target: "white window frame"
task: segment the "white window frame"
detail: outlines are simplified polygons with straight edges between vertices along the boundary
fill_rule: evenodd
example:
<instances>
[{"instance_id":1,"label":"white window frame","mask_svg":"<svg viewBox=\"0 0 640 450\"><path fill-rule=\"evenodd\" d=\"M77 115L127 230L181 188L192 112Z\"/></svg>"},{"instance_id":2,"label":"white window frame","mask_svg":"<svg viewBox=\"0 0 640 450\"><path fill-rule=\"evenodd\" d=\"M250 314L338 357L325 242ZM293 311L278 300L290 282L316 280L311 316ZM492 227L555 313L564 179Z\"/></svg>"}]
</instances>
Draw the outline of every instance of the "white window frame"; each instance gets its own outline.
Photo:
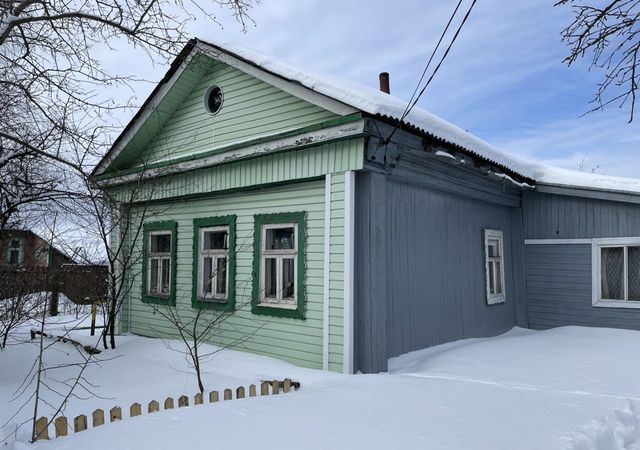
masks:
<instances>
[{"instance_id":1,"label":"white window frame","mask_svg":"<svg viewBox=\"0 0 640 450\"><path fill-rule=\"evenodd\" d=\"M221 225L219 226L211 226L201 227L199 231L198 258L198 298L202 300L227 301L229 294L229 255L230 235L230 227L227 225ZM212 257L215 265L214 273L215 274L211 281L212 287L217 285L217 279L219 275L217 265L218 258L225 257L226 261L225 294L207 293L203 293L204 269L204 257ZM204 232L218 232L224 230L227 234L227 249L204 249Z\"/></svg>"},{"instance_id":2,"label":"white window frame","mask_svg":"<svg viewBox=\"0 0 640 450\"><path fill-rule=\"evenodd\" d=\"M504 242L503 231L494 229L484 229L484 246L485 268L486 301L489 306L506 302L506 284L504 272L505 272L505 263ZM489 266L498 261L500 262L500 285L501 291L499 294L491 293L491 283ZM498 240L499 250L499 257L489 257L489 240ZM497 286L496 279L497 272L494 268L493 273L493 284Z\"/></svg>"},{"instance_id":3,"label":"white window frame","mask_svg":"<svg viewBox=\"0 0 640 450\"><path fill-rule=\"evenodd\" d=\"M173 241L174 237L171 230L153 230L148 232L147 253L147 295L157 297L167 298L170 297L172 289L172 273L174 269L172 266L172 250L174 243ZM162 252L153 253L151 250L151 243L153 236L157 236L160 235L169 235L170 239L170 247L168 253ZM160 292L151 292L151 283L152 279L151 275L152 271L152 259L159 259L158 270L158 275L157 279L160 286ZM169 263L169 284L167 293L162 293L162 259L168 259Z\"/></svg>"},{"instance_id":4,"label":"white window frame","mask_svg":"<svg viewBox=\"0 0 640 450\"><path fill-rule=\"evenodd\" d=\"M601 269L602 265L601 256L601 248L623 247L624 255L623 275L624 279L624 297L628 299L628 247L636 246L640 246L640 237L628 237L626 238L614 238L592 239L592 306L597 307L622 308L631 308L640 309L640 301L634 300L608 299L603 299L601 295Z\"/></svg>"},{"instance_id":5,"label":"white window frame","mask_svg":"<svg viewBox=\"0 0 640 450\"><path fill-rule=\"evenodd\" d=\"M7 251L6 260L8 265L15 266L19 266L23 264L24 256L24 239L20 238L9 238L9 245ZM15 249L12 246L14 241L18 241L18 246L17 250L18 254L16 264L11 264L11 255Z\"/></svg>"},{"instance_id":6,"label":"white window frame","mask_svg":"<svg viewBox=\"0 0 640 450\"><path fill-rule=\"evenodd\" d=\"M298 230L298 223L276 223L272 224L263 224L261 228L260 261L260 288L259 305L266 306L291 309L297 309L298 288L297 284L298 274L298 243L299 239ZM293 249L266 250L266 234L269 229L294 228L294 244ZM293 280L294 293L292 298L282 299L283 288L282 283L283 259L289 259L293 256L293 265L294 269ZM276 258L276 298L266 297L266 284L265 263L267 258Z\"/></svg>"}]
</instances>

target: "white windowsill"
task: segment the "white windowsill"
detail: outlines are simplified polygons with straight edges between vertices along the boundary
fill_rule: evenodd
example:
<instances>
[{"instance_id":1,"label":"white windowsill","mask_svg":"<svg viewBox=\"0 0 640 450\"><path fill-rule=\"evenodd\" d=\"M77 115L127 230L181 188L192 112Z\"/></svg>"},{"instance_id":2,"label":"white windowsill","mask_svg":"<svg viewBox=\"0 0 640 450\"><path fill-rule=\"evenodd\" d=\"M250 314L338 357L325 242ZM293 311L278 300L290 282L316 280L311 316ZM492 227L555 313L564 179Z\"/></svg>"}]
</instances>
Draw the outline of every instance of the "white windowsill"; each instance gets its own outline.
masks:
<instances>
[{"instance_id":1,"label":"white windowsill","mask_svg":"<svg viewBox=\"0 0 640 450\"><path fill-rule=\"evenodd\" d=\"M285 304L277 303L259 302L258 306L262 306L274 308L287 309L295 310L298 306L296 302L296 304Z\"/></svg>"},{"instance_id":2,"label":"white windowsill","mask_svg":"<svg viewBox=\"0 0 640 450\"><path fill-rule=\"evenodd\" d=\"M489 305L493 305L505 303L506 299L504 295L493 295L487 297L487 304Z\"/></svg>"},{"instance_id":3,"label":"white windowsill","mask_svg":"<svg viewBox=\"0 0 640 450\"><path fill-rule=\"evenodd\" d=\"M593 302L592 306L596 307L611 308L619 308L636 309L640 309L640 301L635 301L613 300L606 300L598 299Z\"/></svg>"}]
</instances>

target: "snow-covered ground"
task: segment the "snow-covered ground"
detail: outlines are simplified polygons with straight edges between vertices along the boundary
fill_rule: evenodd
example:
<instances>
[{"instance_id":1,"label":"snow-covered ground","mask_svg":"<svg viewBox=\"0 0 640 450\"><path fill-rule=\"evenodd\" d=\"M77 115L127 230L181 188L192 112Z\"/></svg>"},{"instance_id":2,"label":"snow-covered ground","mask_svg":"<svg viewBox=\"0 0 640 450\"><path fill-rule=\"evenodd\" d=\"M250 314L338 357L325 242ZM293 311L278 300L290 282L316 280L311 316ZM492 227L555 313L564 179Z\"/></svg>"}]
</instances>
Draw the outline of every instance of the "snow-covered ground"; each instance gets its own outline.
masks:
<instances>
[{"instance_id":1,"label":"snow-covered ground","mask_svg":"<svg viewBox=\"0 0 640 450\"><path fill-rule=\"evenodd\" d=\"M232 351L219 352L206 366L205 384L208 390L245 385L267 379L290 377L302 382L301 390L287 395L251 398L172 410L139 417L34 445L13 442L14 448L63 449L175 449L208 447L278 449L388 448L469 449L543 449L640 450L640 332L622 330L568 327L540 332L518 329L492 339L471 339L404 355L390 361L389 374L347 376L299 368L274 359ZM93 409L140 402L195 392L195 382L181 354L169 351L162 341L134 336L120 337L118 350L108 353L100 367L91 367L87 377L96 385L95 392L103 398L72 399L65 415L87 414ZM0 399L9 398L23 379L24 364L34 355L30 345L18 345L0 353ZM1 402L0 419L4 422L14 411L16 404ZM64 361L67 356L62 344L56 344L55 358Z\"/></svg>"}]
</instances>

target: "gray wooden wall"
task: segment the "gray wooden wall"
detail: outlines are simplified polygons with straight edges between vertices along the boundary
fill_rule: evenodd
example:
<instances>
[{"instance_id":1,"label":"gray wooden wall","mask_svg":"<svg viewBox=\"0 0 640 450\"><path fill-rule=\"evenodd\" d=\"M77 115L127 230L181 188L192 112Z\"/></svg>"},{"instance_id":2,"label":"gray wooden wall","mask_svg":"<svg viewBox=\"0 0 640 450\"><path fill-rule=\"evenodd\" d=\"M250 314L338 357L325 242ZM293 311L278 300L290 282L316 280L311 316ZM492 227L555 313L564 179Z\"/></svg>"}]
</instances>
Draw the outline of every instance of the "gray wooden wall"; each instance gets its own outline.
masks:
<instances>
[{"instance_id":1,"label":"gray wooden wall","mask_svg":"<svg viewBox=\"0 0 640 450\"><path fill-rule=\"evenodd\" d=\"M592 287L591 244L526 244L525 249L526 301L528 323L531 328L542 329L558 326L574 325L640 329L640 309L592 307ZM523 195L523 226L525 239L585 239L611 237L631 237L640 236L640 204L565 195L528 192Z\"/></svg>"},{"instance_id":2,"label":"gray wooden wall","mask_svg":"<svg viewBox=\"0 0 640 450\"><path fill-rule=\"evenodd\" d=\"M356 178L355 321L355 369L370 372L387 370L387 358L411 351L463 338L490 336L504 332L517 324L525 326L522 220L519 193L512 188L456 167L432 161L425 165L407 160L399 163L391 175L359 171ZM483 246L483 231L486 227L503 230L506 262L506 303L490 306L486 304Z\"/></svg>"}]
</instances>

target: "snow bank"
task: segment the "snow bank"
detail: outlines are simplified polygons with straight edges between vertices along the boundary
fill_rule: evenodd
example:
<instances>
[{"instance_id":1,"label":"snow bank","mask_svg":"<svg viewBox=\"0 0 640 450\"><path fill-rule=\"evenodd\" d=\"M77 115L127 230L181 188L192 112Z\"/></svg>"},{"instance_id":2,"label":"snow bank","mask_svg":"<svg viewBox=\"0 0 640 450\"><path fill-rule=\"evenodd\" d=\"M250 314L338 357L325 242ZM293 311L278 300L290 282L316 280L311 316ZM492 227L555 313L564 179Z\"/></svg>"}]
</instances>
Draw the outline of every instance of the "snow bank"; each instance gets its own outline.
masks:
<instances>
[{"instance_id":1,"label":"snow bank","mask_svg":"<svg viewBox=\"0 0 640 450\"><path fill-rule=\"evenodd\" d=\"M444 141L461 147L483 158L543 184L547 184L604 190L640 193L640 180L579 172L550 166L512 155L497 148L455 125L427 111L415 106L403 121ZM327 74L301 70L254 51L227 43L209 43L202 41L205 45L212 45L251 62L267 71L300 84L312 90L369 114L400 120L407 107L407 102L364 85Z\"/></svg>"},{"instance_id":2,"label":"snow bank","mask_svg":"<svg viewBox=\"0 0 640 450\"><path fill-rule=\"evenodd\" d=\"M589 423L584 425L577 431L566 434L560 438L564 443L564 450L621 450L640 449L640 417L637 412L638 404L627 400L622 407L606 417L592 419Z\"/></svg>"}]
</instances>

